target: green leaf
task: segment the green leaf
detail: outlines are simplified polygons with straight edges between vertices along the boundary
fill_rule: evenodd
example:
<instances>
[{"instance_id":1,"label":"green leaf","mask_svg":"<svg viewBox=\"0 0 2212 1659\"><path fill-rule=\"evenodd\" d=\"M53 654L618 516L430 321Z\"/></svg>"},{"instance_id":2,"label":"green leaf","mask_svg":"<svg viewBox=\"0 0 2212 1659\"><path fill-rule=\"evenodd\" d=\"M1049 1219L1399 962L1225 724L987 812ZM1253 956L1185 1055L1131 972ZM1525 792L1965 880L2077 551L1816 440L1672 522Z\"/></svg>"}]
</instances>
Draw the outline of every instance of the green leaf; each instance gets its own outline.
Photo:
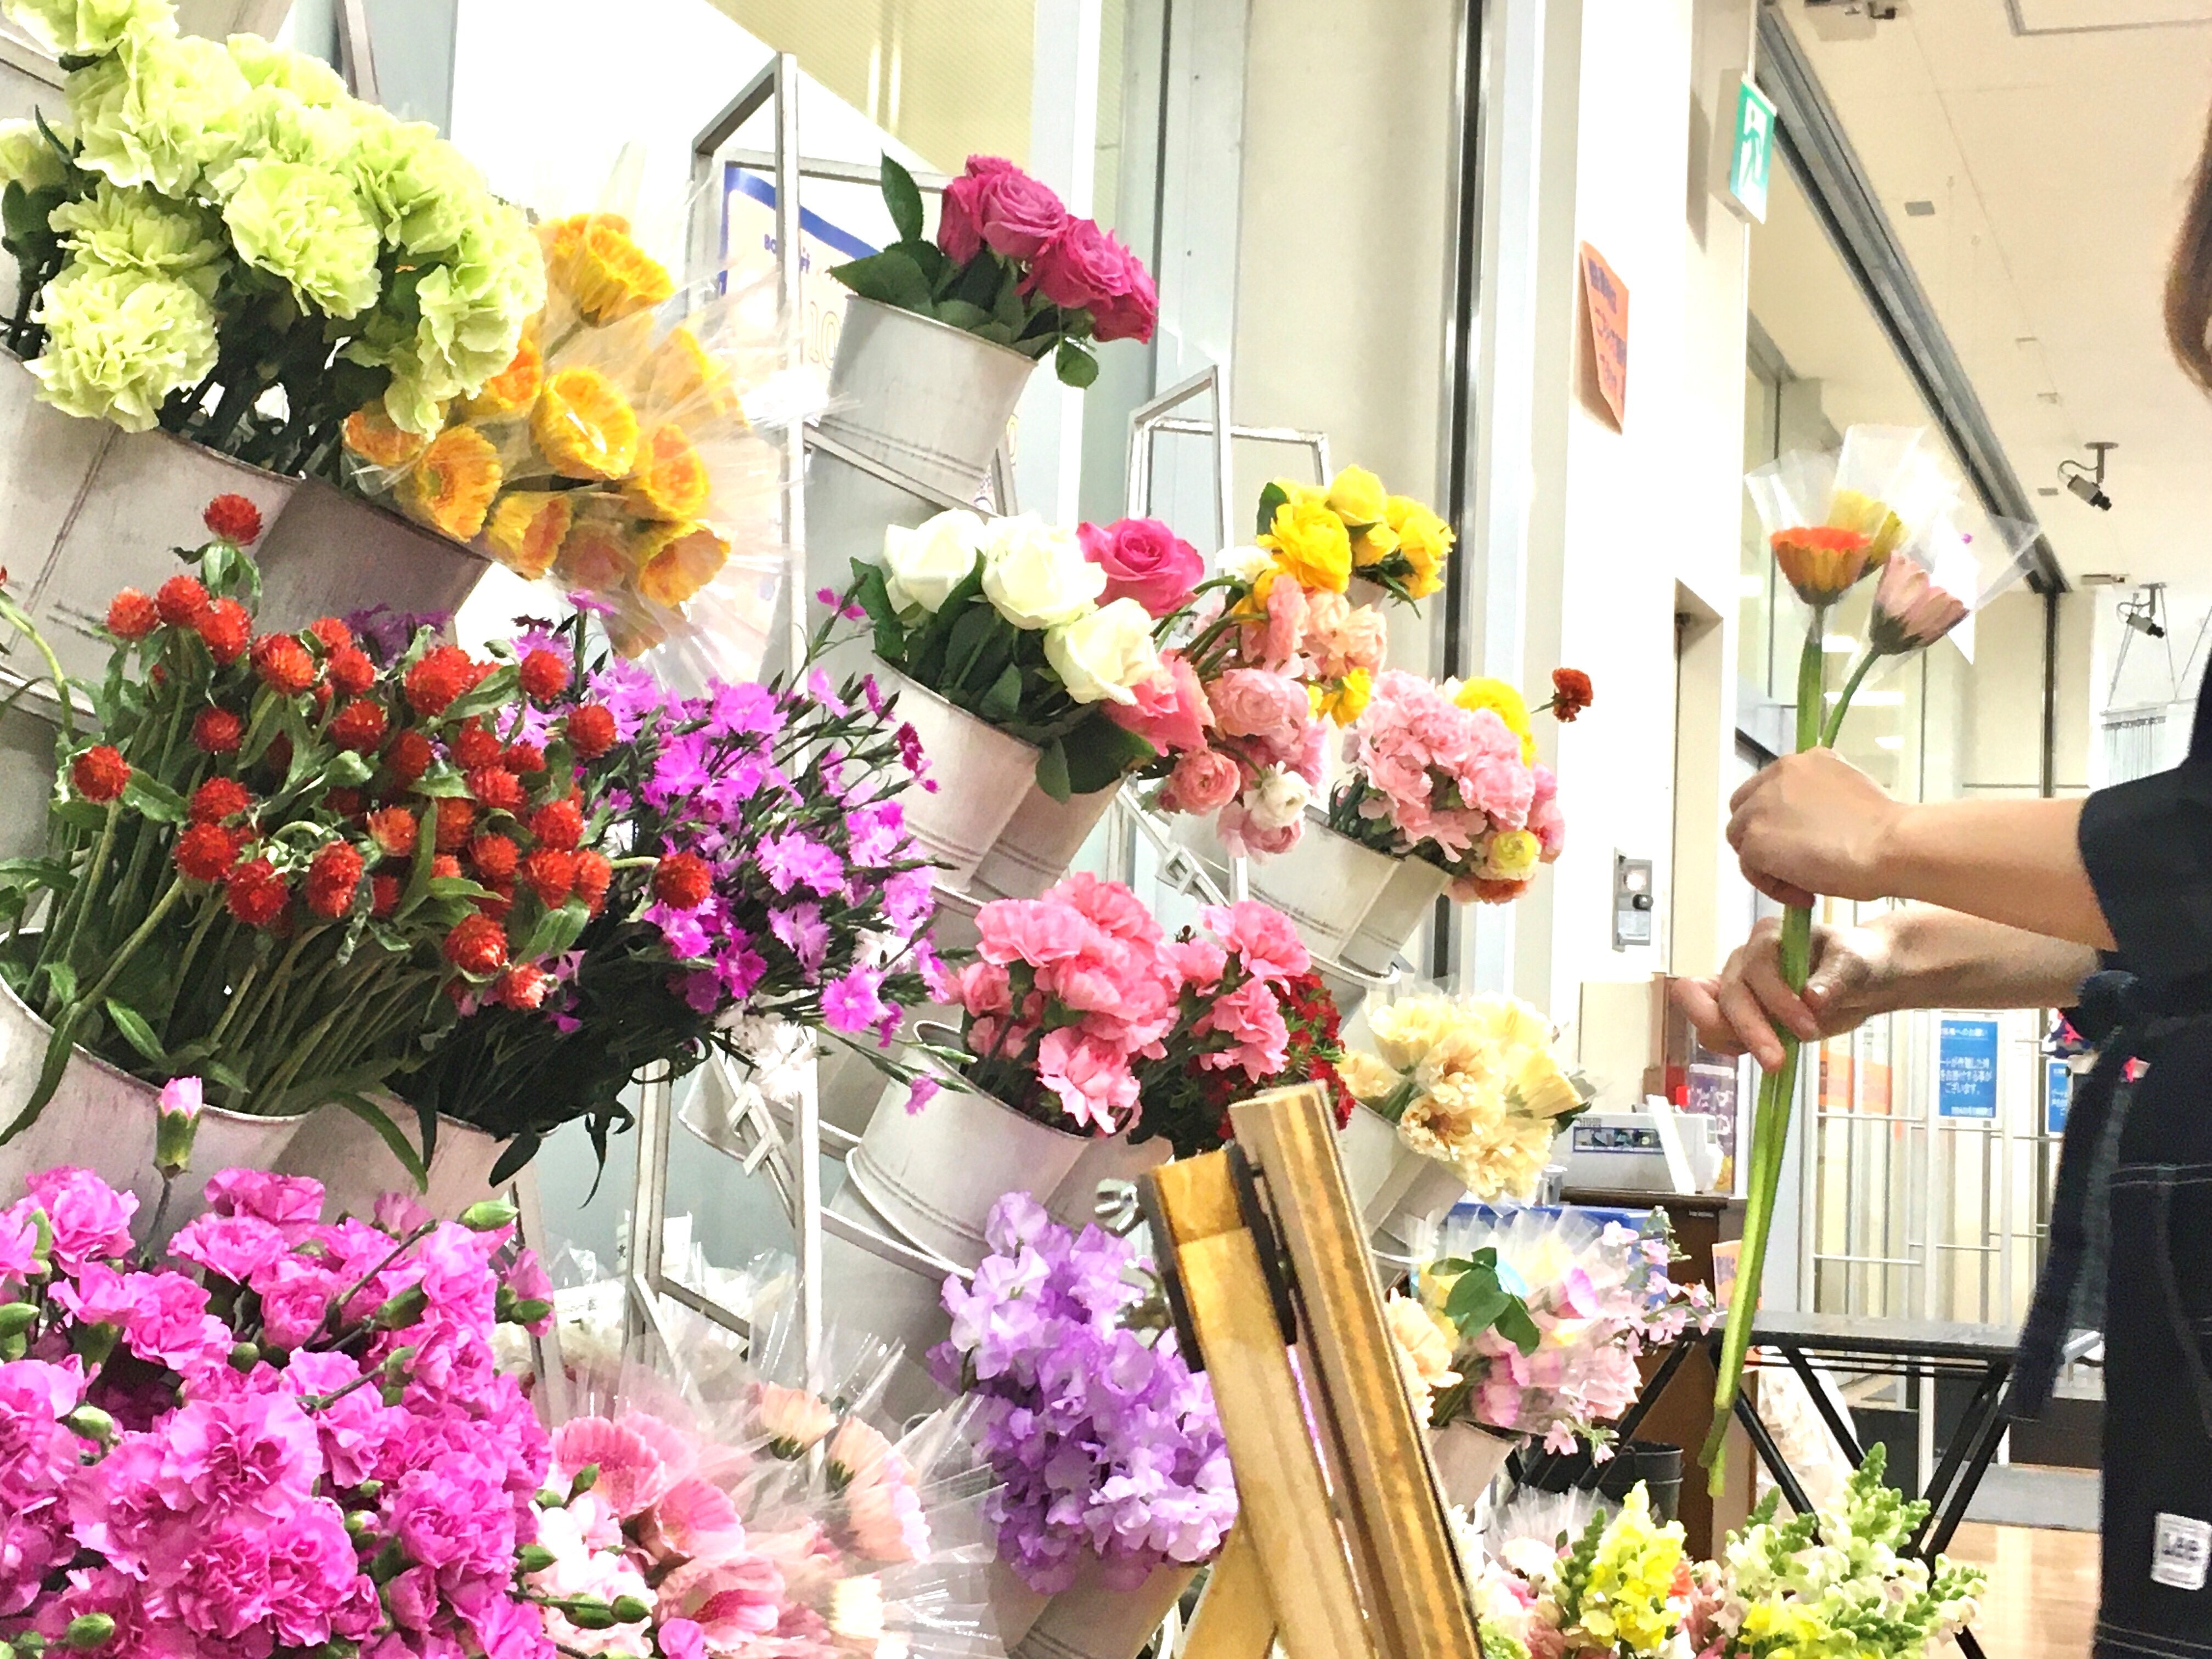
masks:
<instances>
[{"instance_id":1,"label":"green leaf","mask_svg":"<svg viewBox=\"0 0 2212 1659\"><path fill-rule=\"evenodd\" d=\"M427 773L412 786L412 793L435 798L466 798L469 793L464 775L448 763L441 763Z\"/></svg>"},{"instance_id":2,"label":"green leaf","mask_svg":"<svg viewBox=\"0 0 2212 1659\"><path fill-rule=\"evenodd\" d=\"M981 325L969 331L980 337L1002 345L1012 346L1014 343L1016 330L1011 325L994 321Z\"/></svg>"},{"instance_id":3,"label":"green leaf","mask_svg":"<svg viewBox=\"0 0 2212 1659\"><path fill-rule=\"evenodd\" d=\"M978 266L988 270L994 287L989 301L994 321L1007 328L1009 341L1018 336L1030 320L1027 302L1020 289L1021 272L1011 264L1000 266L994 258L978 261Z\"/></svg>"},{"instance_id":4,"label":"green leaf","mask_svg":"<svg viewBox=\"0 0 2212 1659\"><path fill-rule=\"evenodd\" d=\"M1066 754L1062 741L1056 738L1041 748L1036 774L1036 786L1055 802L1066 803L1073 793Z\"/></svg>"},{"instance_id":5,"label":"green leaf","mask_svg":"<svg viewBox=\"0 0 2212 1659\"><path fill-rule=\"evenodd\" d=\"M993 320L991 313L981 307L957 298L939 301L936 309L936 319L954 327L971 332L990 325Z\"/></svg>"},{"instance_id":6,"label":"green leaf","mask_svg":"<svg viewBox=\"0 0 2212 1659\"><path fill-rule=\"evenodd\" d=\"M1055 356L1055 372L1060 381L1069 386L1079 390L1087 388L1096 381L1099 370L1097 361L1089 350L1071 339L1062 338L1059 343Z\"/></svg>"},{"instance_id":7,"label":"green leaf","mask_svg":"<svg viewBox=\"0 0 2212 1659\"><path fill-rule=\"evenodd\" d=\"M510 1180L535 1157L541 1145L541 1138L534 1133L526 1133L518 1136L504 1149L489 1176L488 1184L496 1187Z\"/></svg>"},{"instance_id":8,"label":"green leaf","mask_svg":"<svg viewBox=\"0 0 2212 1659\"><path fill-rule=\"evenodd\" d=\"M1123 729L1095 708L1067 736L1064 741L1072 793L1080 795L1091 794L1112 786L1126 775L1158 758L1160 751L1143 738Z\"/></svg>"},{"instance_id":9,"label":"green leaf","mask_svg":"<svg viewBox=\"0 0 2212 1659\"><path fill-rule=\"evenodd\" d=\"M1288 493L1279 483L1271 481L1263 489L1259 500L1256 534L1266 534L1271 531L1277 509L1289 500Z\"/></svg>"},{"instance_id":10,"label":"green leaf","mask_svg":"<svg viewBox=\"0 0 2212 1659\"><path fill-rule=\"evenodd\" d=\"M82 830L97 830L104 824L106 811L105 805L72 799L54 804L49 809L50 817L63 826Z\"/></svg>"},{"instance_id":11,"label":"green leaf","mask_svg":"<svg viewBox=\"0 0 2212 1659\"><path fill-rule=\"evenodd\" d=\"M224 1061L210 1060L201 1066L202 1074L206 1079L232 1091L234 1095L241 1097L247 1092L248 1085L244 1075L233 1066Z\"/></svg>"},{"instance_id":12,"label":"green leaf","mask_svg":"<svg viewBox=\"0 0 2212 1659\"><path fill-rule=\"evenodd\" d=\"M176 791L145 770L133 767L124 793L124 800L146 817L163 823L180 823L186 816L186 802Z\"/></svg>"},{"instance_id":13,"label":"green leaf","mask_svg":"<svg viewBox=\"0 0 2212 1659\"><path fill-rule=\"evenodd\" d=\"M931 314L934 307L931 286L919 263L910 255L900 248L894 248L831 269L830 274L864 298L898 308Z\"/></svg>"},{"instance_id":14,"label":"green leaf","mask_svg":"<svg viewBox=\"0 0 2212 1659\"><path fill-rule=\"evenodd\" d=\"M169 1062L158 1037L141 1015L112 996L103 1002L104 1010L120 1034L139 1054L156 1066L167 1066Z\"/></svg>"},{"instance_id":15,"label":"green leaf","mask_svg":"<svg viewBox=\"0 0 2212 1659\"><path fill-rule=\"evenodd\" d=\"M520 691L519 669L512 664L501 666L447 707L440 718L442 724L455 725L471 717L487 714L514 702Z\"/></svg>"},{"instance_id":16,"label":"green leaf","mask_svg":"<svg viewBox=\"0 0 2212 1659\"><path fill-rule=\"evenodd\" d=\"M1513 1297L1509 1307L1495 1320L1495 1328L1501 1336L1513 1342L1523 1356L1533 1354L1541 1343L1540 1333L1522 1301Z\"/></svg>"},{"instance_id":17,"label":"green leaf","mask_svg":"<svg viewBox=\"0 0 2212 1659\"><path fill-rule=\"evenodd\" d=\"M974 711L977 717L989 723L1002 725L1012 720L1019 707L1023 676L1019 665L1010 662L1003 669L978 702Z\"/></svg>"},{"instance_id":18,"label":"green leaf","mask_svg":"<svg viewBox=\"0 0 2212 1659\"><path fill-rule=\"evenodd\" d=\"M392 919L395 922L404 920L428 897L436 848L437 813L432 811L424 813L420 819L412 867Z\"/></svg>"},{"instance_id":19,"label":"green leaf","mask_svg":"<svg viewBox=\"0 0 2212 1659\"><path fill-rule=\"evenodd\" d=\"M967 606L955 619L946 642L945 666L939 684L949 696L965 684L969 675L995 632L1010 627L992 606L986 605Z\"/></svg>"},{"instance_id":20,"label":"green leaf","mask_svg":"<svg viewBox=\"0 0 2212 1659\"><path fill-rule=\"evenodd\" d=\"M374 768L363 755L347 750L337 754L325 769L324 777L327 786L334 787L357 787L368 782L374 775Z\"/></svg>"},{"instance_id":21,"label":"green leaf","mask_svg":"<svg viewBox=\"0 0 2212 1659\"><path fill-rule=\"evenodd\" d=\"M56 960L47 964L44 970L49 990L64 1005L76 1001L78 991L78 980L74 968L66 961Z\"/></svg>"},{"instance_id":22,"label":"green leaf","mask_svg":"<svg viewBox=\"0 0 2212 1659\"><path fill-rule=\"evenodd\" d=\"M562 953L572 946L589 921L589 914L582 900L571 898L559 908L543 913L515 953L516 959L527 963Z\"/></svg>"},{"instance_id":23,"label":"green leaf","mask_svg":"<svg viewBox=\"0 0 2212 1659\"><path fill-rule=\"evenodd\" d=\"M910 172L887 153L882 156L880 167L881 189L885 205L902 241L920 241L923 235L924 211L921 193Z\"/></svg>"},{"instance_id":24,"label":"green leaf","mask_svg":"<svg viewBox=\"0 0 2212 1659\"><path fill-rule=\"evenodd\" d=\"M488 896L489 890L472 879L464 877L443 877L433 876L428 884L428 896L433 900L459 899L474 900Z\"/></svg>"}]
</instances>

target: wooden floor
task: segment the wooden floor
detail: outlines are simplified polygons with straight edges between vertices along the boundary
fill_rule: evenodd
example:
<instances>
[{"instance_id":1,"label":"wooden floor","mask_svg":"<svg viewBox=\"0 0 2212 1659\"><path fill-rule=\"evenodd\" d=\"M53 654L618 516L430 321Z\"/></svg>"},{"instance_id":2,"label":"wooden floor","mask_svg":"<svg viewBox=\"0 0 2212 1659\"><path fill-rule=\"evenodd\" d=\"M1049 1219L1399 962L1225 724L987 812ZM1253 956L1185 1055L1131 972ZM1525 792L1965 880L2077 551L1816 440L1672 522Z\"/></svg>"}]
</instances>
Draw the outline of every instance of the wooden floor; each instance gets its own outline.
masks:
<instances>
[{"instance_id":1,"label":"wooden floor","mask_svg":"<svg viewBox=\"0 0 2212 1659\"><path fill-rule=\"evenodd\" d=\"M1991 1573L1974 1631L1988 1659L2087 1659L2090 1650L2099 1579L2099 1538L2094 1534L1969 1524L1961 1528L1948 1552L1954 1558L1982 1565Z\"/></svg>"}]
</instances>

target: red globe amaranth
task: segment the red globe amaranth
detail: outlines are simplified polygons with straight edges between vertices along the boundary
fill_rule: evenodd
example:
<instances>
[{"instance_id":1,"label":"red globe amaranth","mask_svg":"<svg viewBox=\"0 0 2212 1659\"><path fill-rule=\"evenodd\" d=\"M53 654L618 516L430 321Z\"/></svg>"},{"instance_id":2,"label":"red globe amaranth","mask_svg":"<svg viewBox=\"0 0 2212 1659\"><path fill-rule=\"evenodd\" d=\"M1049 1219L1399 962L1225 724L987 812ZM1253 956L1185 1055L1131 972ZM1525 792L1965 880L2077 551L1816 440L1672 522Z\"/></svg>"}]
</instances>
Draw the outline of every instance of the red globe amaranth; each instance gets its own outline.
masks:
<instances>
[{"instance_id":1,"label":"red globe amaranth","mask_svg":"<svg viewBox=\"0 0 2212 1659\"><path fill-rule=\"evenodd\" d=\"M331 842L319 849L310 861L305 885L305 899L307 908L316 915L332 921L344 915L351 905L365 868L362 854L347 842Z\"/></svg>"},{"instance_id":2,"label":"red globe amaranth","mask_svg":"<svg viewBox=\"0 0 2212 1659\"><path fill-rule=\"evenodd\" d=\"M495 764L478 767L468 772L466 781L470 792L478 802L488 809L514 812L519 811L526 803L526 793L520 781L514 774Z\"/></svg>"},{"instance_id":3,"label":"red globe amaranth","mask_svg":"<svg viewBox=\"0 0 2212 1659\"><path fill-rule=\"evenodd\" d=\"M234 753L240 747L244 732L243 722L239 716L226 709L211 708L201 711L194 719L191 738L196 748L207 754L218 755Z\"/></svg>"},{"instance_id":4,"label":"red globe amaranth","mask_svg":"<svg viewBox=\"0 0 2212 1659\"><path fill-rule=\"evenodd\" d=\"M251 637L252 617L240 602L226 597L214 601L201 613L194 626L217 665L228 666L246 653Z\"/></svg>"},{"instance_id":5,"label":"red globe amaranth","mask_svg":"<svg viewBox=\"0 0 2212 1659\"><path fill-rule=\"evenodd\" d=\"M231 833L216 823L203 822L191 824L179 838L173 857L179 871L189 879L211 883L222 879L237 857L238 847Z\"/></svg>"},{"instance_id":6,"label":"red globe amaranth","mask_svg":"<svg viewBox=\"0 0 2212 1659\"><path fill-rule=\"evenodd\" d=\"M441 714L471 685L473 665L466 653L455 645L436 645L407 671L403 684L409 706L420 714L434 717Z\"/></svg>"},{"instance_id":7,"label":"red globe amaranth","mask_svg":"<svg viewBox=\"0 0 2212 1659\"><path fill-rule=\"evenodd\" d=\"M349 787L330 789L325 798L325 804L331 811L342 817L351 818L362 817L367 810L367 797L361 789Z\"/></svg>"},{"instance_id":8,"label":"red globe amaranth","mask_svg":"<svg viewBox=\"0 0 2212 1659\"><path fill-rule=\"evenodd\" d=\"M476 907L480 913L494 921L503 923L513 908L514 886L512 881L485 882L486 892L476 900Z\"/></svg>"},{"instance_id":9,"label":"red globe amaranth","mask_svg":"<svg viewBox=\"0 0 2212 1659\"><path fill-rule=\"evenodd\" d=\"M283 914L289 899L289 885L266 857L258 857L232 869L227 886L225 904L232 915L242 924L267 929Z\"/></svg>"},{"instance_id":10,"label":"red globe amaranth","mask_svg":"<svg viewBox=\"0 0 2212 1659\"><path fill-rule=\"evenodd\" d=\"M372 840L383 853L391 857L402 857L412 853L420 828L415 813L404 807L389 806L373 811L368 815L366 827Z\"/></svg>"},{"instance_id":11,"label":"red globe amaranth","mask_svg":"<svg viewBox=\"0 0 2212 1659\"><path fill-rule=\"evenodd\" d=\"M293 696L306 692L316 682L316 666L311 653L296 637L288 635L265 635L252 642L252 658L254 672L263 683L281 695Z\"/></svg>"},{"instance_id":12,"label":"red globe amaranth","mask_svg":"<svg viewBox=\"0 0 2212 1659\"><path fill-rule=\"evenodd\" d=\"M476 814L476 803L462 798L443 797L435 802L436 822L435 845L437 850L445 853L457 853L469 838Z\"/></svg>"},{"instance_id":13,"label":"red globe amaranth","mask_svg":"<svg viewBox=\"0 0 2212 1659\"><path fill-rule=\"evenodd\" d=\"M253 797L243 784L232 778L219 776L208 779L195 790L188 801L188 820L196 824L216 823L246 812L253 805Z\"/></svg>"},{"instance_id":14,"label":"red globe amaranth","mask_svg":"<svg viewBox=\"0 0 2212 1659\"><path fill-rule=\"evenodd\" d=\"M565 799L549 803L537 810L528 820L532 836L543 846L562 850L573 850L580 846L585 823L580 809L574 801Z\"/></svg>"},{"instance_id":15,"label":"red globe amaranth","mask_svg":"<svg viewBox=\"0 0 2212 1659\"><path fill-rule=\"evenodd\" d=\"M340 653L353 648L356 642L352 631L344 622L334 617L322 617L311 623L304 631L312 635L322 644L327 654L333 658Z\"/></svg>"},{"instance_id":16,"label":"red globe amaranth","mask_svg":"<svg viewBox=\"0 0 2212 1659\"><path fill-rule=\"evenodd\" d=\"M576 854L574 895L584 899L591 914L597 915L603 905L611 885L613 872L611 861L596 851L584 850Z\"/></svg>"},{"instance_id":17,"label":"red globe amaranth","mask_svg":"<svg viewBox=\"0 0 2212 1659\"><path fill-rule=\"evenodd\" d=\"M568 665L556 653L538 647L527 653L519 665L519 678L521 688L530 698L541 703L549 702L568 689L570 675Z\"/></svg>"},{"instance_id":18,"label":"red globe amaranth","mask_svg":"<svg viewBox=\"0 0 2212 1659\"><path fill-rule=\"evenodd\" d=\"M651 884L657 901L672 910L685 911L695 909L706 902L712 890L711 871L706 861L696 854L681 852L662 857L655 866Z\"/></svg>"},{"instance_id":19,"label":"red globe amaranth","mask_svg":"<svg viewBox=\"0 0 2212 1659\"><path fill-rule=\"evenodd\" d=\"M578 854L541 846L523 858L519 869L520 880L529 886L545 908L555 909L565 903L574 888L578 873Z\"/></svg>"},{"instance_id":20,"label":"red globe amaranth","mask_svg":"<svg viewBox=\"0 0 2212 1659\"><path fill-rule=\"evenodd\" d=\"M371 875L372 901L370 913L372 918L381 920L389 917L396 911L402 891L401 883L396 876L380 872Z\"/></svg>"},{"instance_id":21,"label":"red globe amaranth","mask_svg":"<svg viewBox=\"0 0 2212 1659\"><path fill-rule=\"evenodd\" d=\"M328 738L341 748L364 754L375 752L385 735L388 718L382 707L372 700L363 698L352 701L338 712L326 728Z\"/></svg>"},{"instance_id":22,"label":"red globe amaranth","mask_svg":"<svg viewBox=\"0 0 2212 1659\"><path fill-rule=\"evenodd\" d=\"M226 493L214 497L204 512L204 523L213 535L241 546L249 545L261 537L263 524L260 511L250 499L236 493Z\"/></svg>"},{"instance_id":23,"label":"red globe amaranth","mask_svg":"<svg viewBox=\"0 0 2212 1659\"><path fill-rule=\"evenodd\" d=\"M534 1010L541 1006L551 985L549 976L535 964L521 964L508 969L501 974L493 987L492 1000L505 1007L523 1011Z\"/></svg>"},{"instance_id":24,"label":"red globe amaranth","mask_svg":"<svg viewBox=\"0 0 2212 1659\"><path fill-rule=\"evenodd\" d=\"M376 673L375 665L367 653L356 647L349 646L331 650L326 666L326 681L337 694L350 696L357 696L368 690L374 681Z\"/></svg>"},{"instance_id":25,"label":"red globe amaranth","mask_svg":"<svg viewBox=\"0 0 2212 1659\"><path fill-rule=\"evenodd\" d=\"M496 973L507 964L508 944L504 932L497 923L480 914L464 917L447 934L442 949L447 961L471 977L483 978Z\"/></svg>"},{"instance_id":26,"label":"red globe amaranth","mask_svg":"<svg viewBox=\"0 0 2212 1659\"><path fill-rule=\"evenodd\" d=\"M504 835L488 834L477 836L467 844L466 852L470 865L481 877L492 881L505 880L514 877L520 860L520 851L514 841Z\"/></svg>"},{"instance_id":27,"label":"red globe amaranth","mask_svg":"<svg viewBox=\"0 0 2212 1659\"><path fill-rule=\"evenodd\" d=\"M180 574L167 579L156 592L155 605L161 621L174 627L192 627L211 603L205 586L191 575Z\"/></svg>"},{"instance_id":28,"label":"red globe amaranth","mask_svg":"<svg viewBox=\"0 0 2212 1659\"><path fill-rule=\"evenodd\" d=\"M583 704L570 711L566 720L566 734L574 750L580 758L589 760L603 756L617 741L616 722L611 711L598 704Z\"/></svg>"},{"instance_id":29,"label":"red globe amaranth","mask_svg":"<svg viewBox=\"0 0 2212 1659\"><path fill-rule=\"evenodd\" d=\"M116 593L108 609L106 624L108 632L119 639L134 641L144 639L162 620L154 600L137 589L126 587Z\"/></svg>"},{"instance_id":30,"label":"red globe amaranth","mask_svg":"<svg viewBox=\"0 0 2212 1659\"><path fill-rule=\"evenodd\" d=\"M448 738L448 750L455 763L465 771L496 763L501 752L501 744L496 735L485 729L481 720L471 718Z\"/></svg>"},{"instance_id":31,"label":"red globe amaranth","mask_svg":"<svg viewBox=\"0 0 2212 1659\"><path fill-rule=\"evenodd\" d=\"M103 805L115 800L124 793L131 775L131 767L118 750L105 744L88 749L72 760L70 772L72 784L77 794L85 800Z\"/></svg>"},{"instance_id":32,"label":"red globe amaranth","mask_svg":"<svg viewBox=\"0 0 2212 1659\"><path fill-rule=\"evenodd\" d=\"M501 753L499 763L508 770L520 775L532 775L544 772L546 769L546 761L542 749L533 743L517 742L508 745Z\"/></svg>"},{"instance_id":33,"label":"red globe amaranth","mask_svg":"<svg viewBox=\"0 0 2212 1659\"><path fill-rule=\"evenodd\" d=\"M427 772L435 759L434 751L428 738L420 731L407 729L396 734L388 746L384 757L386 764L400 786L411 786Z\"/></svg>"},{"instance_id":34,"label":"red globe amaranth","mask_svg":"<svg viewBox=\"0 0 2212 1659\"><path fill-rule=\"evenodd\" d=\"M431 869L434 878L459 878L462 873L459 859L450 854L434 854Z\"/></svg>"}]
</instances>

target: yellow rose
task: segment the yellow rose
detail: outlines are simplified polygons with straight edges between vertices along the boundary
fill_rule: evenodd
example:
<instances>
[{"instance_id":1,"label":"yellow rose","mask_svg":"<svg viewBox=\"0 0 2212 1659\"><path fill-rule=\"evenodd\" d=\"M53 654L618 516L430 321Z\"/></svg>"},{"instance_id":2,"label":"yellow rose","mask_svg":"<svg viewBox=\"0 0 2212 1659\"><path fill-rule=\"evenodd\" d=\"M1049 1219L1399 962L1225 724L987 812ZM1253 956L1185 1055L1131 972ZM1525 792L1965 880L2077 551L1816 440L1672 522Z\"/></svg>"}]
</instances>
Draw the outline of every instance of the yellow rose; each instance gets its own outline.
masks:
<instances>
[{"instance_id":1,"label":"yellow rose","mask_svg":"<svg viewBox=\"0 0 2212 1659\"><path fill-rule=\"evenodd\" d=\"M1425 505L1409 497L1393 495L1386 502L1386 522L1399 538L1399 549L1411 569L1407 589L1415 599L1425 597L1441 588L1441 570L1454 543L1453 532L1444 520Z\"/></svg>"},{"instance_id":2,"label":"yellow rose","mask_svg":"<svg viewBox=\"0 0 2212 1659\"><path fill-rule=\"evenodd\" d=\"M1341 593L1348 586L1352 565L1350 542L1344 523L1323 501L1290 500L1278 506L1269 533L1258 538L1258 544L1273 551L1279 567L1297 580L1304 587Z\"/></svg>"},{"instance_id":3,"label":"yellow rose","mask_svg":"<svg viewBox=\"0 0 2212 1659\"><path fill-rule=\"evenodd\" d=\"M1372 472L1357 466L1346 466L1337 474L1326 492L1326 503L1341 517L1348 527L1376 525L1384 521L1387 497L1380 479Z\"/></svg>"},{"instance_id":4,"label":"yellow rose","mask_svg":"<svg viewBox=\"0 0 2212 1659\"><path fill-rule=\"evenodd\" d=\"M1498 714L1510 730L1521 742L1522 763L1534 764L1536 750L1528 712L1523 696L1509 683L1492 678L1479 678L1464 682L1454 695L1454 701L1462 708L1474 712L1486 708Z\"/></svg>"}]
</instances>

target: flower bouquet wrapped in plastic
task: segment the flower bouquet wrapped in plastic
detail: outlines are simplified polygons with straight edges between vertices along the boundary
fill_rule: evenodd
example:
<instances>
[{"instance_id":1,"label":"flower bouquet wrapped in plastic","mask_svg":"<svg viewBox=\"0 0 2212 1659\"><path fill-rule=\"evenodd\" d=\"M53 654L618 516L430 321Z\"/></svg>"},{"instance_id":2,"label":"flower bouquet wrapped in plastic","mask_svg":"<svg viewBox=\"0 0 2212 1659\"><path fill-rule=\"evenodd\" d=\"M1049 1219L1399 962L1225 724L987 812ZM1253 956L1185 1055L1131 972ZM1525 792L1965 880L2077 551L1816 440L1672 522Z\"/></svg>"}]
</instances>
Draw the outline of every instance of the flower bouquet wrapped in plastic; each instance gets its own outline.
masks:
<instances>
[{"instance_id":1,"label":"flower bouquet wrapped in plastic","mask_svg":"<svg viewBox=\"0 0 2212 1659\"><path fill-rule=\"evenodd\" d=\"M1483 1610L1485 1653L1505 1659L1519 1655L1553 1659L1671 1659L1685 1651L1680 1637L1692 1603L1692 1577L1680 1522L1656 1522L1646 1489L1639 1482L1620 1507L1594 1505L1586 1522L1573 1534L1514 1537L1492 1553L1479 1537L1462 1534L1462 1549L1477 1606ZM1784 1651L1764 1647L1745 1652Z\"/></svg>"}]
</instances>

